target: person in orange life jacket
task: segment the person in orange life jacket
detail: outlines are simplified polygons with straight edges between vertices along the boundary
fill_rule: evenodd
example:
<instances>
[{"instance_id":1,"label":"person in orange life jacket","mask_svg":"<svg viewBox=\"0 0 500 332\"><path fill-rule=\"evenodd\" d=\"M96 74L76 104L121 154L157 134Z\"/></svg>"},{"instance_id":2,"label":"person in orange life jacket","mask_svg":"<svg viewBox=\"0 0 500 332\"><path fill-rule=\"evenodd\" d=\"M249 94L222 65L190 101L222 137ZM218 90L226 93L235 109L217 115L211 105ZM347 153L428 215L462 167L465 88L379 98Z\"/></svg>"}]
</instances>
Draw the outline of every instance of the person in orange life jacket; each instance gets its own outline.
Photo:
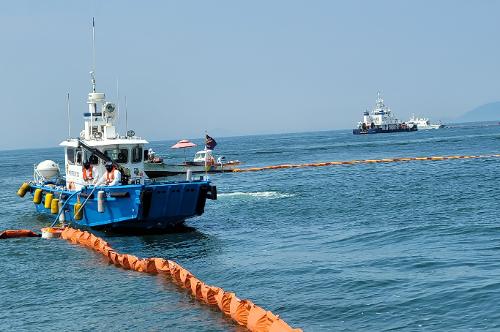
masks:
<instances>
[{"instance_id":1,"label":"person in orange life jacket","mask_svg":"<svg viewBox=\"0 0 500 332\"><path fill-rule=\"evenodd\" d=\"M98 185L103 184L110 186L114 186L122 184L121 183L121 174L119 170L114 166L112 162L106 162L105 166L106 170L106 172L97 183Z\"/></svg>"},{"instance_id":2,"label":"person in orange life jacket","mask_svg":"<svg viewBox=\"0 0 500 332\"><path fill-rule=\"evenodd\" d=\"M82 172L82 177L85 184L94 184L98 178L97 170L91 165L89 161L87 161L83 163Z\"/></svg>"}]
</instances>

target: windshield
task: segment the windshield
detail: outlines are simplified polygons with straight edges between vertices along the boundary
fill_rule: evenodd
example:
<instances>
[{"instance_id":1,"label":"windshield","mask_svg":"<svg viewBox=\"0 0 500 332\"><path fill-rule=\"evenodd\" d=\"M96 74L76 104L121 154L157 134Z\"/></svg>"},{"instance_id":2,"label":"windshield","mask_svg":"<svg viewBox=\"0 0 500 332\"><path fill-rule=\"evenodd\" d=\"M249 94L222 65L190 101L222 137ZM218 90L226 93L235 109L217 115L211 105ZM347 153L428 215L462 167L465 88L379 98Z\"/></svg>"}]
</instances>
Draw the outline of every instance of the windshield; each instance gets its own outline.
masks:
<instances>
[{"instance_id":1,"label":"windshield","mask_svg":"<svg viewBox=\"0 0 500 332\"><path fill-rule=\"evenodd\" d=\"M105 150L104 154L114 161L114 162L121 163L127 163L128 159L128 149L113 149L111 150Z\"/></svg>"}]
</instances>

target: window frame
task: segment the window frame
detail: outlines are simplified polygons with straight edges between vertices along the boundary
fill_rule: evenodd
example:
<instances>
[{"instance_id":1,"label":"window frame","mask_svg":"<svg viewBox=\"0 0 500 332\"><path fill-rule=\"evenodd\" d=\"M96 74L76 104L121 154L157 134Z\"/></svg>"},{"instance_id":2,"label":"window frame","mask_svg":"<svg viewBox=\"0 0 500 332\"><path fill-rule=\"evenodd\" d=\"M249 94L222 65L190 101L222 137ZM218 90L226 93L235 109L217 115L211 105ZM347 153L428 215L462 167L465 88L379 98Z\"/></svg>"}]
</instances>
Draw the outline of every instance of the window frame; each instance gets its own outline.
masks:
<instances>
[{"instance_id":1,"label":"window frame","mask_svg":"<svg viewBox=\"0 0 500 332\"><path fill-rule=\"evenodd\" d=\"M133 147L130 150L131 159L131 163L133 163L135 164L143 162L144 149L141 145L137 145ZM138 157L138 159L134 158L135 155L139 156ZM138 154L133 151L140 151Z\"/></svg>"},{"instance_id":2,"label":"window frame","mask_svg":"<svg viewBox=\"0 0 500 332\"><path fill-rule=\"evenodd\" d=\"M116 148L108 149L104 150L104 154L108 157L114 162L121 164L127 164L129 159L129 149L127 148L122 148L118 147ZM125 153L125 159L123 160L118 159L120 153ZM114 154L116 151L116 158L112 158L114 157L108 152L112 152Z\"/></svg>"},{"instance_id":3,"label":"window frame","mask_svg":"<svg viewBox=\"0 0 500 332\"><path fill-rule=\"evenodd\" d=\"M72 147L67 147L66 152L66 159L68 164L70 165L74 165L75 163L76 151L75 151L76 149Z\"/></svg>"}]
</instances>

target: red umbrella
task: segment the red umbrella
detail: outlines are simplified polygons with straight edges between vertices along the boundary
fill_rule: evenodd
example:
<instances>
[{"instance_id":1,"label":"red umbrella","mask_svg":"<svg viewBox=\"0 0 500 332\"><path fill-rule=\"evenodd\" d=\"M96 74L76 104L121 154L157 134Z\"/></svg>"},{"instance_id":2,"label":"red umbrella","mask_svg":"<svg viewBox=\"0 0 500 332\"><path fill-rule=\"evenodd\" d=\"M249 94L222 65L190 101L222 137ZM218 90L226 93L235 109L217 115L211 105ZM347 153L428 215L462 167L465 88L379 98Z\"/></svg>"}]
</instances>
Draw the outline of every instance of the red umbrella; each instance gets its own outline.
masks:
<instances>
[{"instance_id":1,"label":"red umbrella","mask_svg":"<svg viewBox=\"0 0 500 332\"><path fill-rule=\"evenodd\" d=\"M197 145L185 139L179 141L170 148L176 149L183 148L189 148L194 147ZM186 163L186 155L184 150L184 157Z\"/></svg>"},{"instance_id":2,"label":"red umbrella","mask_svg":"<svg viewBox=\"0 0 500 332\"><path fill-rule=\"evenodd\" d=\"M187 140L181 140L177 142L177 143L170 147L175 149L182 148L189 148L194 147L197 145Z\"/></svg>"}]
</instances>

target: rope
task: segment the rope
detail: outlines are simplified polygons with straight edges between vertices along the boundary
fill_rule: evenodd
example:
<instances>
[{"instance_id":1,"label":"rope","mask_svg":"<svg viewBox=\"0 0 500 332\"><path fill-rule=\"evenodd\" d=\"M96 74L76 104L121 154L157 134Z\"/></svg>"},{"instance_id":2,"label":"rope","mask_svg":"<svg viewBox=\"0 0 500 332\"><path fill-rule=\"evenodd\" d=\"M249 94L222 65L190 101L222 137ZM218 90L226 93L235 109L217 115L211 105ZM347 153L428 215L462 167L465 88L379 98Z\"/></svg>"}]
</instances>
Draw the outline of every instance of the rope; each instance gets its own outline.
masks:
<instances>
[{"instance_id":1,"label":"rope","mask_svg":"<svg viewBox=\"0 0 500 332\"><path fill-rule=\"evenodd\" d=\"M76 194L82 192L80 191L76 191L68 197L62 206L50 227L54 227L54 226L57 222L61 213L63 213L65 207L71 198ZM62 193L61 194L62 196Z\"/></svg>"}]
</instances>

